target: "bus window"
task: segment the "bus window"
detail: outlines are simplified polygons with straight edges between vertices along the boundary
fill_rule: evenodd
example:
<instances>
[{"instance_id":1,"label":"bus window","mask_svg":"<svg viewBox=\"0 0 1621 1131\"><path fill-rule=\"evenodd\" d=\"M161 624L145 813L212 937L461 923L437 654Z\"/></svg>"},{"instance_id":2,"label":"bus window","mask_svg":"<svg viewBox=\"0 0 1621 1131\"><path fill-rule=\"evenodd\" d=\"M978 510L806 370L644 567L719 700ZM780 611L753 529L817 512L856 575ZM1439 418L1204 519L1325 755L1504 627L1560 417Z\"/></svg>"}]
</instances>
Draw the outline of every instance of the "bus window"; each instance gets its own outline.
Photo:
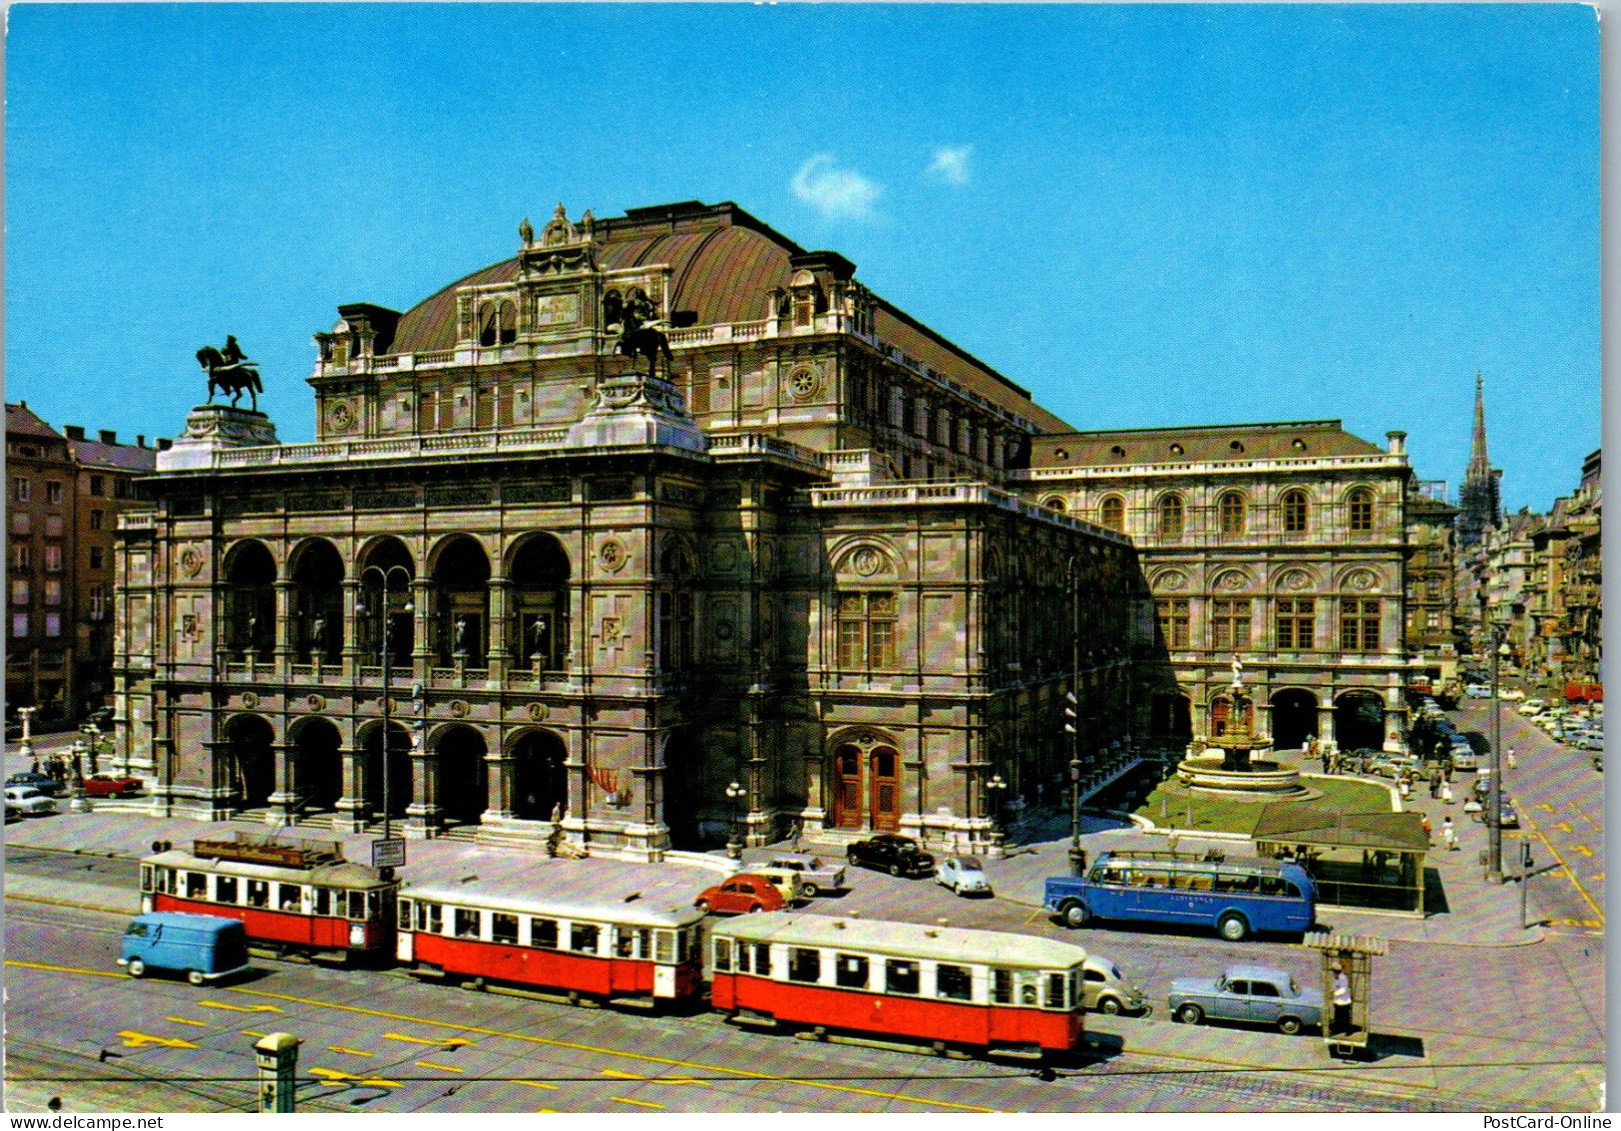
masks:
<instances>
[{"instance_id":1,"label":"bus window","mask_svg":"<svg viewBox=\"0 0 1621 1131\"><path fill-rule=\"evenodd\" d=\"M1060 973L1052 973L1047 975L1046 1008L1062 1010L1068 1008L1068 1002L1066 993L1067 985L1067 975Z\"/></svg>"},{"instance_id":2,"label":"bus window","mask_svg":"<svg viewBox=\"0 0 1621 1131\"><path fill-rule=\"evenodd\" d=\"M185 894L187 898L201 900L207 899L207 874L196 872L187 872L183 874L185 878Z\"/></svg>"},{"instance_id":3,"label":"bus window","mask_svg":"<svg viewBox=\"0 0 1621 1131\"><path fill-rule=\"evenodd\" d=\"M815 983L819 981L821 967L819 950L811 948L790 947L788 954L788 980L803 983Z\"/></svg>"},{"instance_id":4,"label":"bus window","mask_svg":"<svg viewBox=\"0 0 1621 1131\"><path fill-rule=\"evenodd\" d=\"M238 901L238 885L236 877L220 875L215 877L215 901L235 905Z\"/></svg>"},{"instance_id":5,"label":"bus window","mask_svg":"<svg viewBox=\"0 0 1621 1131\"><path fill-rule=\"evenodd\" d=\"M478 938L480 934L480 914L477 909L455 908L453 918L453 933L455 937L468 938Z\"/></svg>"},{"instance_id":6,"label":"bus window","mask_svg":"<svg viewBox=\"0 0 1621 1131\"><path fill-rule=\"evenodd\" d=\"M886 959L886 991L893 994L917 995L920 991L920 975L918 965L913 961Z\"/></svg>"},{"instance_id":7,"label":"bus window","mask_svg":"<svg viewBox=\"0 0 1621 1131\"><path fill-rule=\"evenodd\" d=\"M729 972L731 968L732 945L730 939L724 938L716 938L714 948L714 968L716 972ZM659 932L660 949L662 953L664 944L669 932ZM670 961L666 957L665 961Z\"/></svg>"},{"instance_id":8,"label":"bus window","mask_svg":"<svg viewBox=\"0 0 1621 1131\"><path fill-rule=\"evenodd\" d=\"M331 899L331 890L323 887L318 887L313 890L312 913L318 916L332 916Z\"/></svg>"},{"instance_id":9,"label":"bus window","mask_svg":"<svg viewBox=\"0 0 1621 1131\"><path fill-rule=\"evenodd\" d=\"M865 956L845 954L838 954L835 963L836 984L842 988L863 989L868 988L869 972L869 961Z\"/></svg>"},{"instance_id":10,"label":"bus window","mask_svg":"<svg viewBox=\"0 0 1621 1131\"><path fill-rule=\"evenodd\" d=\"M249 879L246 884L247 894L246 902L249 907L262 908L269 906L270 894L268 881ZM228 877L218 877L223 880Z\"/></svg>"},{"instance_id":11,"label":"bus window","mask_svg":"<svg viewBox=\"0 0 1621 1131\"><path fill-rule=\"evenodd\" d=\"M281 883L278 892L278 904L282 910L296 912L301 909L301 890L299 885L287 883Z\"/></svg>"},{"instance_id":12,"label":"bus window","mask_svg":"<svg viewBox=\"0 0 1621 1131\"><path fill-rule=\"evenodd\" d=\"M666 964L676 962L676 932L665 930L661 930L654 933L655 947L655 961ZM728 940L727 945L731 946Z\"/></svg>"},{"instance_id":13,"label":"bus window","mask_svg":"<svg viewBox=\"0 0 1621 1131\"><path fill-rule=\"evenodd\" d=\"M531 925L532 931L532 945L538 948L551 949L558 949L558 923L556 919L536 917L532 919Z\"/></svg>"},{"instance_id":14,"label":"bus window","mask_svg":"<svg viewBox=\"0 0 1621 1131\"><path fill-rule=\"evenodd\" d=\"M518 917L513 914L493 912L491 919L491 940L498 943L514 944L518 943Z\"/></svg>"},{"instance_id":15,"label":"bus window","mask_svg":"<svg viewBox=\"0 0 1621 1131\"><path fill-rule=\"evenodd\" d=\"M970 968L951 964L939 963L936 969L936 996L947 999L967 1001L972 999L972 978Z\"/></svg>"},{"instance_id":16,"label":"bus window","mask_svg":"<svg viewBox=\"0 0 1621 1131\"><path fill-rule=\"evenodd\" d=\"M600 928L597 924L579 923L572 923L570 933L570 950L578 953L597 954L600 934Z\"/></svg>"}]
</instances>

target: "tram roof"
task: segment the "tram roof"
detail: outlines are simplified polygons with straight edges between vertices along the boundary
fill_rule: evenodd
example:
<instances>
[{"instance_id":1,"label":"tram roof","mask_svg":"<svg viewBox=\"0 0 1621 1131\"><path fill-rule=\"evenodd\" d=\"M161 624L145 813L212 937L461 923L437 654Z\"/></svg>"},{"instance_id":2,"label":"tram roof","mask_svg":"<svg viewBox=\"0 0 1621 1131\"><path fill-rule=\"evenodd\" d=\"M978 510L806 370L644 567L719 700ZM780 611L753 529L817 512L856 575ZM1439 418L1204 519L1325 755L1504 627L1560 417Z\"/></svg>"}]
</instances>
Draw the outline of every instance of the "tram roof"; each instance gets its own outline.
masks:
<instances>
[{"instance_id":1,"label":"tram roof","mask_svg":"<svg viewBox=\"0 0 1621 1131\"><path fill-rule=\"evenodd\" d=\"M990 965L1066 969L1085 961L1088 952L1074 944L1023 934L888 921L868 920L833 915L768 912L744 916L713 928L715 937L727 936L742 941L822 947L877 953L905 958L981 963Z\"/></svg>"},{"instance_id":2,"label":"tram roof","mask_svg":"<svg viewBox=\"0 0 1621 1131\"><path fill-rule=\"evenodd\" d=\"M398 893L401 897L456 906L481 908L573 920L584 920L638 927L679 928L694 924L704 917L704 913L688 903L667 903L668 896L640 904L641 892L631 889L617 897L599 888L579 898L571 898L563 893L530 893L512 890L498 882L492 887L487 881L476 887L455 885L407 885Z\"/></svg>"},{"instance_id":3,"label":"tram roof","mask_svg":"<svg viewBox=\"0 0 1621 1131\"><path fill-rule=\"evenodd\" d=\"M394 881L383 881L374 869L359 863L344 861L304 868L295 868L222 859L197 855L180 849L171 850L142 858L142 863L241 876L245 878L350 889L386 889L394 886Z\"/></svg>"}]
</instances>

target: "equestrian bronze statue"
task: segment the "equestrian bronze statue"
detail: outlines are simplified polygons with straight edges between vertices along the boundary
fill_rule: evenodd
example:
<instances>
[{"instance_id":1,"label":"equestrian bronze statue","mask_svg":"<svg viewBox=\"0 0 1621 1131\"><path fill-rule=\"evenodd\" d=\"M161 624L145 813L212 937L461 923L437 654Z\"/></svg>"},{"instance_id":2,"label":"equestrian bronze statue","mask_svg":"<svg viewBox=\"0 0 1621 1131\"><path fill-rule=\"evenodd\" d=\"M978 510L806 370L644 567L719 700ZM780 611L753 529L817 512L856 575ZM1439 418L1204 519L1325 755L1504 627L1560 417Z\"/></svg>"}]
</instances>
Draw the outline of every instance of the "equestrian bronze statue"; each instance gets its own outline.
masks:
<instances>
[{"instance_id":1,"label":"equestrian bronze statue","mask_svg":"<svg viewBox=\"0 0 1621 1131\"><path fill-rule=\"evenodd\" d=\"M228 335L223 351L207 344L196 352L198 363L208 372L209 403L213 403L215 392L230 393L232 406L236 406L243 392L250 394L252 408L257 411L257 395L263 388L256 363L248 360L233 335Z\"/></svg>"}]
</instances>

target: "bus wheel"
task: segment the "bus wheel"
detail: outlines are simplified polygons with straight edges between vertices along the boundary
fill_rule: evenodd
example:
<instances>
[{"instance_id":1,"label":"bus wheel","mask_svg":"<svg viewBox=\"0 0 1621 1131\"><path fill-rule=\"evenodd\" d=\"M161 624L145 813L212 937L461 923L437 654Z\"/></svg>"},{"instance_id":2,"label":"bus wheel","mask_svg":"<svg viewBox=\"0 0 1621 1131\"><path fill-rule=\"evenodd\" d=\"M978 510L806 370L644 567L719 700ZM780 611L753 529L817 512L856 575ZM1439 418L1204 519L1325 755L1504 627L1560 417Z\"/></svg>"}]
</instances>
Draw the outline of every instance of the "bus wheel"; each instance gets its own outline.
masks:
<instances>
[{"instance_id":1,"label":"bus wheel","mask_svg":"<svg viewBox=\"0 0 1621 1131\"><path fill-rule=\"evenodd\" d=\"M139 978L143 977L146 969L143 960L136 958L132 958L127 965L127 971L132 978Z\"/></svg>"},{"instance_id":2,"label":"bus wheel","mask_svg":"<svg viewBox=\"0 0 1621 1131\"><path fill-rule=\"evenodd\" d=\"M1193 1025L1199 1024L1203 1018L1203 1010L1197 1005L1187 1002L1176 1011L1176 1019L1184 1024Z\"/></svg>"},{"instance_id":3,"label":"bus wheel","mask_svg":"<svg viewBox=\"0 0 1621 1131\"><path fill-rule=\"evenodd\" d=\"M195 986L200 986L204 985L205 980L203 972L198 970L192 970L188 972L188 979L189 983Z\"/></svg>"},{"instance_id":4,"label":"bus wheel","mask_svg":"<svg viewBox=\"0 0 1621 1131\"><path fill-rule=\"evenodd\" d=\"M1236 913L1228 913L1219 920L1217 926L1218 932L1223 939L1232 942L1244 941L1249 932L1248 925L1243 916Z\"/></svg>"},{"instance_id":5,"label":"bus wheel","mask_svg":"<svg viewBox=\"0 0 1621 1131\"><path fill-rule=\"evenodd\" d=\"M1085 926L1089 918L1087 910L1083 904L1074 901L1063 904L1060 911L1064 924L1072 928L1080 928Z\"/></svg>"}]
</instances>

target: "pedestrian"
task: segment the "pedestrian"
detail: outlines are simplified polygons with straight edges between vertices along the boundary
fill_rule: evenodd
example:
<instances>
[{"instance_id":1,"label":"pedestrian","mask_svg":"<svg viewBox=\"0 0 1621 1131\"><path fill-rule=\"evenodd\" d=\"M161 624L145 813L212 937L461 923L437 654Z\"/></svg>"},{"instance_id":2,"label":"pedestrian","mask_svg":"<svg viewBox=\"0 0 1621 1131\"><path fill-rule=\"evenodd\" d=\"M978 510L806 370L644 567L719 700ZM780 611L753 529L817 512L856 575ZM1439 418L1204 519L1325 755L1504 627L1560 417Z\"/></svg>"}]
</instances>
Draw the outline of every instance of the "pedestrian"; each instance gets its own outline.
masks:
<instances>
[{"instance_id":1,"label":"pedestrian","mask_svg":"<svg viewBox=\"0 0 1621 1131\"><path fill-rule=\"evenodd\" d=\"M1443 783L1441 790L1441 800L1446 805L1452 805L1454 802L1454 796L1449 784Z\"/></svg>"},{"instance_id":2,"label":"pedestrian","mask_svg":"<svg viewBox=\"0 0 1621 1131\"><path fill-rule=\"evenodd\" d=\"M1421 826L1426 834L1427 842L1433 845L1433 832L1431 822L1427 814L1421 814Z\"/></svg>"},{"instance_id":3,"label":"pedestrian","mask_svg":"<svg viewBox=\"0 0 1621 1131\"><path fill-rule=\"evenodd\" d=\"M1332 987L1333 1020L1332 1031L1339 1034L1349 1035L1352 1030L1351 1014L1352 1006L1352 998L1349 978L1341 963L1336 961L1332 966L1334 975Z\"/></svg>"},{"instance_id":4,"label":"pedestrian","mask_svg":"<svg viewBox=\"0 0 1621 1131\"><path fill-rule=\"evenodd\" d=\"M1439 799L1442 783L1442 777L1440 768L1436 768L1432 773L1430 781L1430 795L1432 799Z\"/></svg>"},{"instance_id":5,"label":"pedestrian","mask_svg":"<svg viewBox=\"0 0 1621 1131\"><path fill-rule=\"evenodd\" d=\"M1441 831L1442 842L1447 851L1459 850L1458 838L1450 816L1443 816Z\"/></svg>"},{"instance_id":6,"label":"pedestrian","mask_svg":"<svg viewBox=\"0 0 1621 1131\"><path fill-rule=\"evenodd\" d=\"M1399 787L1400 796L1404 801L1410 799L1410 786L1406 776L1400 780Z\"/></svg>"},{"instance_id":7,"label":"pedestrian","mask_svg":"<svg viewBox=\"0 0 1621 1131\"><path fill-rule=\"evenodd\" d=\"M1507 751L1507 765L1510 770L1515 769L1516 765L1515 751L1511 746Z\"/></svg>"}]
</instances>

